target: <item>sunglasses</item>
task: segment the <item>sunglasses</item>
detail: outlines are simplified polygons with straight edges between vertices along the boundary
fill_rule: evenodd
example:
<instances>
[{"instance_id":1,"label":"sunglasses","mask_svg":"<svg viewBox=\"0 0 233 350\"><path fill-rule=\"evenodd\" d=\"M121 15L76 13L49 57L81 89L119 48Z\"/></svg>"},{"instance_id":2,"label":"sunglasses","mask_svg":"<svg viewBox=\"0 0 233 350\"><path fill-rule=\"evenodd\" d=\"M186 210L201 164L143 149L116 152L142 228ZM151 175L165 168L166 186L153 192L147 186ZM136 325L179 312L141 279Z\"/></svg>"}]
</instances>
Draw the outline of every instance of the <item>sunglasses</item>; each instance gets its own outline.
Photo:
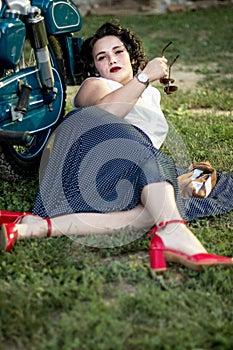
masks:
<instances>
[{"instance_id":1,"label":"sunglasses","mask_svg":"<svg viewBox=\"0 0 233 350\"><path fill-rule=\"evenodd\" d=\"M162 78L160 79L160 83L163 85L165 85L164 90L165 93L168 94L173 94L176 90L177 92L178 87L174 85L170 85L173 84L175 80L171 78L171 69L173 65L176 61L178 59L179 55L177 55L170 64L169 66L168 77L166 78ZM167 48L173 43L171 42L169 42L162 50L161 54L164 56L164 53Z\"/></svg>"}]
</instances>

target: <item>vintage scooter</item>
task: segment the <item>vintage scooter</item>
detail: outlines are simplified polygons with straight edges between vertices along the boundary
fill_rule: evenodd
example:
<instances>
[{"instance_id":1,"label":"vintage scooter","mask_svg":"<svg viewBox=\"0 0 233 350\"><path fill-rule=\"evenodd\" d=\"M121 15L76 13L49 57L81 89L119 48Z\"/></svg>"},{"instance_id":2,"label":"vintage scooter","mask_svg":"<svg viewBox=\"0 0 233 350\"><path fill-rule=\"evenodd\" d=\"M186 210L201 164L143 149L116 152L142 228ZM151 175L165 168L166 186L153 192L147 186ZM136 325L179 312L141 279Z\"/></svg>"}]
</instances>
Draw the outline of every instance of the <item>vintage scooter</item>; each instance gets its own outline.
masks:
<instances>
[{"instance_id":1,"label":"vintage scooter","mask_svg":"<svg viewBox=\"0 0 233 350\"><path fill-rule=\"evenodd\" d=\"M82 28L82 19L76 4L70 0L0 0L0 175L1 179L13 180L19 177L30 176L38 169L41 156L46 143L53 130L58 126L64 116L66 100L66 85L78 85L80 72L76 65L82 41L76 34Z\"/></svg>"}]
</instances>

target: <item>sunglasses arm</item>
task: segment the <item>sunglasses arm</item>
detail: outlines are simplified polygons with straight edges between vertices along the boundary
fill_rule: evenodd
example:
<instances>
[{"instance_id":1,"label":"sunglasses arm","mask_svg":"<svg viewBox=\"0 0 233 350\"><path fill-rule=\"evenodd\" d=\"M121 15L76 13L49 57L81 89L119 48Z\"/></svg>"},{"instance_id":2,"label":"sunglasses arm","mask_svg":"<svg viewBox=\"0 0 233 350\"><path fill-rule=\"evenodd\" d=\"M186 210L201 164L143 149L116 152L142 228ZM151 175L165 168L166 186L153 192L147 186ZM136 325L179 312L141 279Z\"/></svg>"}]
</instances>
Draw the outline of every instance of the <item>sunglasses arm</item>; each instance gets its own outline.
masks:
<instances>
[{"instance_id":1,"label":"sunglasses arm","mask_svg":"<svg viewBox=\"0 0 233 350\"><path fill-rule=\"evenodd\" d=\"M162 57L164 57L164 53L167 48L173 43L171 41L163 48L161 53Z\"/></svg>"}]
</instances>

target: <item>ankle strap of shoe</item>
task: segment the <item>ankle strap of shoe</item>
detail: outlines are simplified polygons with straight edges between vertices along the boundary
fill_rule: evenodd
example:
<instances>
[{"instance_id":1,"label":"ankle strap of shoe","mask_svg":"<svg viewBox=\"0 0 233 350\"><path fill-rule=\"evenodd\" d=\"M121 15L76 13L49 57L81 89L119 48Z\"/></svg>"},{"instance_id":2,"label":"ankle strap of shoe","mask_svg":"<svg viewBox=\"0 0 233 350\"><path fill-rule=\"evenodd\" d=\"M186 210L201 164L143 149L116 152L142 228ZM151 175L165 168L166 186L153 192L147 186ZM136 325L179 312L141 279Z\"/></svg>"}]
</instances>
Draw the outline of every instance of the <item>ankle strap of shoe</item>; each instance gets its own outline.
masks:
<instances>
[{"instance_id":1,"label":"ankle strap of shoe","mask_svg":"<svg viewBox=\"0 0 233 350\"><path fill-rule=\"evenodd\" d=\"M155 226L149 231L148 236L152 236L151 235L156 233L159 229L166 226L170 224L177 223L181 223L187 225L187 222L184 220L176 219L178 220L171 220L163 222L161 222L157 225Z\"/></svg>"},{"instance_id":2,"label":"ankle strap of shoe","mask_svg":"<svg viewBox=\"0 0 233 350\"><path fill-rule=\"evenodd\" d=\"M48 227L47 232L47 237L51 237L52 231L52 226L51 221L49 217L45 218L45 219L47 222Z\"/></svg>"}]
</instances>

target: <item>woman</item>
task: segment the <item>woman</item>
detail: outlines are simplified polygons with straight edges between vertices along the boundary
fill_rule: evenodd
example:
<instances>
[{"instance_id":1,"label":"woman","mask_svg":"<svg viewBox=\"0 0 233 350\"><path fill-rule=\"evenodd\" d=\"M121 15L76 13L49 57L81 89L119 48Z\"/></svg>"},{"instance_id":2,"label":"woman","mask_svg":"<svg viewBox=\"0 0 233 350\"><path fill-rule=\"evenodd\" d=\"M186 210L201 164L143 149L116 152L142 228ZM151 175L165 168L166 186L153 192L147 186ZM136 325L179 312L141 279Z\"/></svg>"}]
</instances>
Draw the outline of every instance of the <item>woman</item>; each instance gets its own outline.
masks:
<instances>
[{"instance_id":1,"label":"woman","mask_svg":"<svg viewBox=\"0 0 233 350\"><path fill-rule=\"evenodd\" d=\"M76 109L69 113L50 141L50 156L44 155L41 172L43 173L40 190L33 209L33 215L21 215L13 222L2 224L0 248L9 252L17 239L36 237L65 235L84 236L95 234L102 238L112 233L113 242L109 245L105 240L103 246L115 246L127 243L136 238L134 232L144 233L153 226L150 232L153 236L150 245L151 267L157 271L167 269L165 260L178 262L192 269L199 270L206 266L220 265L226 267L233 266L233 259L209 254L185 224L186 213L183 201L180 196L176 179L177 175L173 161L158 149L164 141L168 128L159 105L160 97L159 92L148 84L168 76L166 57L157 57L147 62L140 42L131 31L114 24L106 23L90 38L85 41L82 47L83 66L85 79L73 101ZM2 212L2 221L13 221L18 214ZM114 240L119 230L125 230L129 233L127 239Z\"/></svg>"}]
</instances>

